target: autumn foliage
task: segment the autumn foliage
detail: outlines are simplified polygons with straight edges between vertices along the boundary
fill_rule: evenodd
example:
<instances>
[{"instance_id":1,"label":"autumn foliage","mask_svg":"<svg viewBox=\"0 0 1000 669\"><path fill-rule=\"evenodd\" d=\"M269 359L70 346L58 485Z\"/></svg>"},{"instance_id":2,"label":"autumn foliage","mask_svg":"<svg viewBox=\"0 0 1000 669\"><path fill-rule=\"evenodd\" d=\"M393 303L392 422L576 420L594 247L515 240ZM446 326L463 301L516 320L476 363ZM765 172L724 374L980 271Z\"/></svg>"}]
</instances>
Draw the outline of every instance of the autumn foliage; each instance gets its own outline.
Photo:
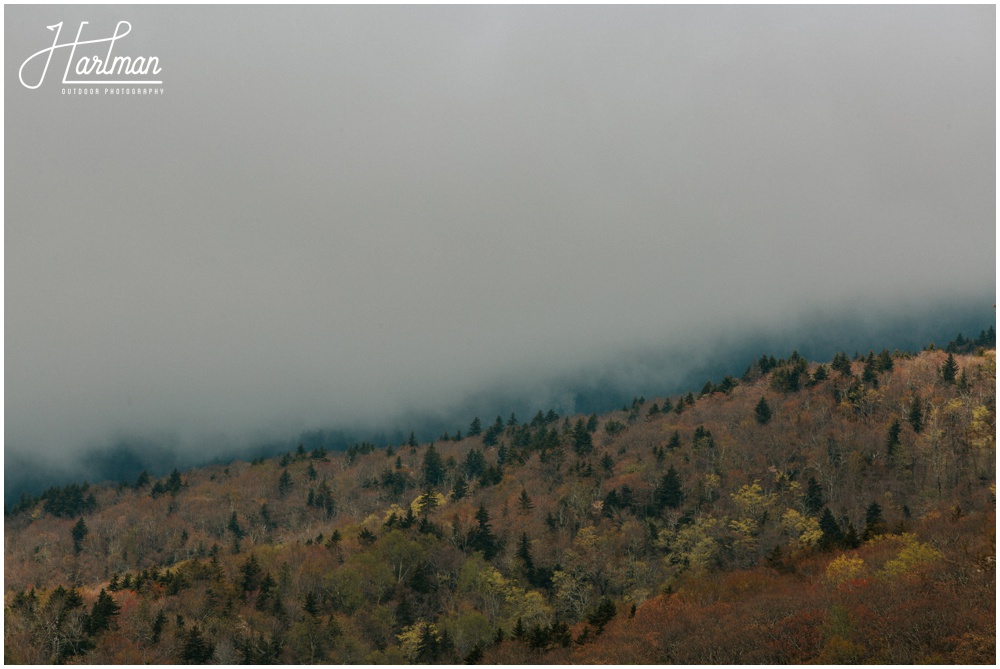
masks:
<instances>
[{"instance_id":1,"label":"autumn foliage","mask_svg":"<svg viewBox=\"0 0 1000 669\"><path fill-rule=\"evenodd\" d=\"M17 505L5 517L5 663L560 663L622 664L985 663L995 662L995 351L958 349L836 358L822 366L794 354L787 361L763 356L738 380L732 377L682 396L642 399L604 416L561 416L549 409L527 419L474 419L460 435L421 445L413 438L385 449L362 443L341 454L299 449L280 457L219 465L116 485L75 486Z\"/></svg>"}]
</instances>

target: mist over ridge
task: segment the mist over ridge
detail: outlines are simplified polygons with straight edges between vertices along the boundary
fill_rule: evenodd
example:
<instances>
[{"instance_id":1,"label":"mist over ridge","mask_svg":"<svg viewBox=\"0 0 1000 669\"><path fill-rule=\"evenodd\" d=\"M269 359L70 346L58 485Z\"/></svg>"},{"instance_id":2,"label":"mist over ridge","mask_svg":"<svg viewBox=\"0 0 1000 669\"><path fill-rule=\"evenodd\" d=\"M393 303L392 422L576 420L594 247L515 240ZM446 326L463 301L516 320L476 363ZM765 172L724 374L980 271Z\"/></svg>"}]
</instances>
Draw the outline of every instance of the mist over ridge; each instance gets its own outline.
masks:
<instances>
[{"instance_id":1,"label":"mist over ridge","mask_svg":"<svg viewBox=\"0 0 1000 669\"><path fill-rule=\"evenodd\" d=\"M47 27L59 22L107 35L126 12L133 28L121 52L158 56L166 94L154 97L64 96L53 72L37 91L5 77L5 482L124 475L142 466L161 469L288 445L324 430L345 441L464 428L475 414L613 408L633 395L696 389L708 378L739 373L761 351L827 358L835 349L916 347L979 331L995 319L995 6L849 7L13 7L5 8L5 59L14 69L52 41Z\"/></svg>"},{"instance_id":2,"label":"mist over ridge","mask_svg":"<svg viewBox=\"0 0 1000 669\"><path fill-rule=\"evenodd\" d=\"M47 486L72 482L131 482L143 469L162 477L172 470L280 454L302 445L309 450L322 447L333 452L364 441L380 446L402 444L412 430L421 442L435 441L442 433L464 432L475 415L488 424L498 415L505 419L513 412L524 421L540 410L553 409L563 415L613 412L639 395L648 398L697 392L707 379L716 383L726 375L738 376L762 353L786 358L793 350L814 361L827 363L836 351L851 354L883 349L917 351L932 343L942 346L961 332L971 337L990 326L988 298L927 307L922 313L885 319L863 317L859 314L815 314L789 329L747 331L739 336L717 336L698 345L650 348L623 353L602 363L582 362L579 368L559 376L533 375L520 384L485 383L455 403L438 405L431 410L396 410L370 421L345 420L299 426L299 430L264 438L224 436L184 443L175 435L135 435L118 437L101 444L90 444L60 464L29 455L6 454L5 505L13 502L22 492L37 493Z\"/></svg>"}]
</instances>

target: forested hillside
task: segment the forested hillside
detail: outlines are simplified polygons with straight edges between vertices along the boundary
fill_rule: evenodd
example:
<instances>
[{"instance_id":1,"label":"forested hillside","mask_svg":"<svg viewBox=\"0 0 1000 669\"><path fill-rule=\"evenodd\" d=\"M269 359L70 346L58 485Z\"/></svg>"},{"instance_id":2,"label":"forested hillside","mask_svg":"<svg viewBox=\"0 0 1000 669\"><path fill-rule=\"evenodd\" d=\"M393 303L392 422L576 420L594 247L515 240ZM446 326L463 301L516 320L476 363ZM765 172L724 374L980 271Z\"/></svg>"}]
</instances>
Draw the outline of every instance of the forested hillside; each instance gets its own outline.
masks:
<instances>
[{"instance_id":1,"label":"forested hillside","mask_svg":"<svg viewBox=\"0 0 1000 669\"><path fill-rule=\"evenodd\" d=\"M410 441L383 449L363 443L337 454L302 447L281 457L202 468L157 479L144 475L126 485L71 485L22 499L5 517L5 663L811 663L995 663L995 349L983 338L953 342L949 350L838 356L824 363L761 356L742 377L713 380L683 396L640 398L608 415L481 416L431 444Z\"/></svg>"}]
</instances>

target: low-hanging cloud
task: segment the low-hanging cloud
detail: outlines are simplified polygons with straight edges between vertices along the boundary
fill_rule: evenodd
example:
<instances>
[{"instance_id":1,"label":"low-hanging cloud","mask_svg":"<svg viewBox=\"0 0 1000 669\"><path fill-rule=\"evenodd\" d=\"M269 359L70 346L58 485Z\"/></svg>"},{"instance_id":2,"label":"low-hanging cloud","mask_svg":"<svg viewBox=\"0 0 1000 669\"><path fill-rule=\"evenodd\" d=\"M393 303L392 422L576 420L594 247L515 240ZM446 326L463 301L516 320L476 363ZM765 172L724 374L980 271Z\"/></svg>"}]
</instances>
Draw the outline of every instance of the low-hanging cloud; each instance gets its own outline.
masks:
<instances>
[{"instance_id":1,"label":"low-hanging cloud","mask_svg":"<svg viewBox=\"0 0 1000 669\"><path fill-rule=\"evenodd\" d=\"M365 7L127 8L9 7L5 12L6 266L5 455L45 455L51 460L129 435L172 442L178 450L267 439L316 426L377 424L386 417L445 410L490 387L526 389L661 343L687 350L843 309L900 316L954 300L991 301L995 283L995 7ZM125 12L132 24L135 48L161 58L165 96L140 98L62 96L56 83L33 91L22 87L12 70L52 38L45 27L59 21L109 33Z\"/></svg>"}]
</instances>

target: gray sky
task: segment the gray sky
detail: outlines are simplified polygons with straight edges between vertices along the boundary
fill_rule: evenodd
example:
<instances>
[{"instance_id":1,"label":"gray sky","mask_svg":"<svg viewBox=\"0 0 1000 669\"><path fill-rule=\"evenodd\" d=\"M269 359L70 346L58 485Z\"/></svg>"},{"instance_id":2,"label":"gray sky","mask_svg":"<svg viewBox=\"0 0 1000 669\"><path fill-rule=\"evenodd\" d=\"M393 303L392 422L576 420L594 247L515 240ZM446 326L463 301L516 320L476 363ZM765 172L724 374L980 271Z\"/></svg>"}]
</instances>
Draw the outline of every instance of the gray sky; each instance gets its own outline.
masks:
<instances>
[{"instance_id":1,"label":"gray sky","mask_svg":"<svg viewBox=\"0 0 1000 669\"><path fill-rule=\"evenodd\" d=\"M170 8L8 6L5 11L5 439L7 452L57 454L126 434L177 437L182 444L253 438L414 410L437 410L493 384L525 384L660 342L696 347L708 334L783 327L808 313L846 308L894 314L936 301L994 295L995 281L995 7L442 7ZM133 24L115 54L160 58L163 97L61 95L66 48L56 53L42 87L28 91L17 80L21 62L53 41L45 26L64 21L63 42L87 19L84 37L108 37L122 18Z\"/></svg>"}]
</instances>

